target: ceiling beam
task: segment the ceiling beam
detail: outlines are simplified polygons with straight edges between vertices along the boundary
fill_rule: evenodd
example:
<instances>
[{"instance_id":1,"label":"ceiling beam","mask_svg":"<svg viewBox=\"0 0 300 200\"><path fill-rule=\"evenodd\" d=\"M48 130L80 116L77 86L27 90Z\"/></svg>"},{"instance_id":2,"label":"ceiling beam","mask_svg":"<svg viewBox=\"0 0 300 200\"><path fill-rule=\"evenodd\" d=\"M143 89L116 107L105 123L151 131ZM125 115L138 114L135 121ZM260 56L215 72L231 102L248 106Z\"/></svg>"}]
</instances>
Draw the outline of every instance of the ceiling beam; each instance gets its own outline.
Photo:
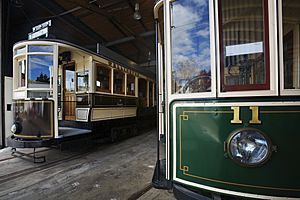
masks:
<instances>
[{"instance_id":1,"label":"ceiling beam","mask_svg":"<svg viewBox=\"0 0 300 200\"><path fill-rule=\"evenodd\" d=\"M79 20L73 16L67 14L60 16L60 15L65 13L63 12L69 12L53 1L33 1L42 8L46 10L54 16L56 17L65 23L70 25L77 31L83 34L97 42L105 43L106 42L105 38L104 38L90 28ZM75 10L79 9L80 8L76 7Z\"/></svg>"},{"instance_id":2,"label":"ceiling beam","mask_svg":"<svg viewBox=\"0 0 300 200\"><path fill-rule=\"evenodd\" d=\"M117 40L106 43L105 46L108 47L124 43L132 41L136 39L137 38L133 36L129 36L129 37L122 38ZM146 37L154 35L156 33L153 31L147 31L149 32L145 32L138 35L138 37Z\"/></svg>"},{"instance_id":3,"label":"ceiling beam","mask_svg":"<svg viewBox=\"0 0 300 200\"><path fill-rule=\"evenodd\" d=\"M93 4L88 4L81 1L75 0L65 0L72 3L76 5L91 11L98 15L106 17L114 26L122 35L128 37L132 36L140 40L138 41L146 48L141 48L137 45L136 45L134 41L133 41L132 45L139 51L142 52L146 50L146 51L150 51L151 49L145 41L139 37L137 37L135 33L127 26L117 20L114 16L109 13L104 9L102 9L97 6Z\"/></svg>"}]
</instances>

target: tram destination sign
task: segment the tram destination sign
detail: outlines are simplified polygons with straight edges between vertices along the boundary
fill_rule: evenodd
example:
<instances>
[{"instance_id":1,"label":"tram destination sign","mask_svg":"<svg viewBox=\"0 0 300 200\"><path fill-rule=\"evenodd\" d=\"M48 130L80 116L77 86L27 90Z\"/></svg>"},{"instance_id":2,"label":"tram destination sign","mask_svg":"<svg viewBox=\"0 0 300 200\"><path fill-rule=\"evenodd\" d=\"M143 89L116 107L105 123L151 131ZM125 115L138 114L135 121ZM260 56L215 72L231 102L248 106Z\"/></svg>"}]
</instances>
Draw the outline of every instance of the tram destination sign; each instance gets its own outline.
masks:
<instances>
[{"instance_id":1,"label":"tram destination sign","mask_svg":"<svg viewBox=\"0 0 300 200\"><path fill-rule=\"evenodd\" d=\"M28 39L30 40L35 39L41 37L48 37L49 30L49 26L50 27L52 23L50 19L49 21L47 21L43 23L33 27L32 30L32 32L28 34Z\"/></svg>"}]
</instances>

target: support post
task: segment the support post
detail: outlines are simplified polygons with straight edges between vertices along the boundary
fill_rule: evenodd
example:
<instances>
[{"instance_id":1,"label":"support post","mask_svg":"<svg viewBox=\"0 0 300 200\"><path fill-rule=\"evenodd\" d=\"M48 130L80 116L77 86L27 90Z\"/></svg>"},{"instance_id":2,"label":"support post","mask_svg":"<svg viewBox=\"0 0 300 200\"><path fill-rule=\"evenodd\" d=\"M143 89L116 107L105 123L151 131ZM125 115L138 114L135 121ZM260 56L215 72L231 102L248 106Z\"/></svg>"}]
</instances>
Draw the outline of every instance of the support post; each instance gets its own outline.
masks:
<instances>
[{"instance_id":1,"label":"support post","mask_svg":"<svg viewBox=\"0 0 300 200\"><path fill-rule=\"evenodd\" d=\"M4 50L3 46L4 38L4 22L3 24L4 18L4 8L3 10L4 4L4 0L0 0L0 40L0 110L1 108L0 115L0 122L1 140L1 148L5 147L5 139L4 120L4 113L3 98L4 81L4 77L3 72L4 72L3 67L4 67L3 56Z\"/></svg>"}]
</instances>

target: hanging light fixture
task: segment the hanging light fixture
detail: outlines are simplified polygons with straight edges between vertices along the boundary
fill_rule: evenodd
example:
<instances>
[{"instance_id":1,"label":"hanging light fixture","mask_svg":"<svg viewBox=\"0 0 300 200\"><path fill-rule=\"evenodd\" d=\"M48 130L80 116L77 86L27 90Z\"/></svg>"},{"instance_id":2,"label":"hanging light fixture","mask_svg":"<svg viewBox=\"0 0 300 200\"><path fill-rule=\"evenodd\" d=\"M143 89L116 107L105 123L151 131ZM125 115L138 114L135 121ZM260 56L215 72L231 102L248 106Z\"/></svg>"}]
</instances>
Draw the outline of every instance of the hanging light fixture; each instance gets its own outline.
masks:
<instances>
[{"instance_id":1,"label":"hanging light fixture","mask_svg":"<svg viewBox=\"0 0 300 200\"><path fill-rule=\"evenodd\" d=\"M142 17L139 11L139 3L136 3L135 6L135 11L133 17L135 20L140 20Z\"/></svg>"}]
</instances>

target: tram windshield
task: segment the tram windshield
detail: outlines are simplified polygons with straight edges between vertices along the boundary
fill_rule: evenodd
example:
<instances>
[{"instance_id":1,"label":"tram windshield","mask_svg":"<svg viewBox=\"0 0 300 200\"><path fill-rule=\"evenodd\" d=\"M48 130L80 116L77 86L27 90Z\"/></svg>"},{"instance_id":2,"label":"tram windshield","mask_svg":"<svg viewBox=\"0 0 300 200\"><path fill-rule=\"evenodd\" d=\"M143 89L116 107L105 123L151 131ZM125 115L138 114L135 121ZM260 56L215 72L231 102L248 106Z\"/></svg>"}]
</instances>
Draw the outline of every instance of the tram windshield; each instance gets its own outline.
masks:
<instances>
[{"instance_id":1,"label":"tram windshield","mask_svg":"<svg viewBox=\"0 0 300 200\"><path fill-rule=\"evenodd\" d=\"M52 78L53 64L53 56L43 55L29 55L28 58L28 87L31 88L49 88L50 86L50 79Z\"/></svg>"},{"instance_id":2,"label":"tram windshield","mask_svg":"<svg viewBox=\"0 0 300 200\"><path fill-rule=\"evenodd\" d=\"M209 5L209 0L197 1L182 0L176 1L172 4L172 22L171 26L172 48L172 93L186 93L211 92L211 58L210 54L211 50L210 37L210 32Z\"/></svg>"}]
</instances>

